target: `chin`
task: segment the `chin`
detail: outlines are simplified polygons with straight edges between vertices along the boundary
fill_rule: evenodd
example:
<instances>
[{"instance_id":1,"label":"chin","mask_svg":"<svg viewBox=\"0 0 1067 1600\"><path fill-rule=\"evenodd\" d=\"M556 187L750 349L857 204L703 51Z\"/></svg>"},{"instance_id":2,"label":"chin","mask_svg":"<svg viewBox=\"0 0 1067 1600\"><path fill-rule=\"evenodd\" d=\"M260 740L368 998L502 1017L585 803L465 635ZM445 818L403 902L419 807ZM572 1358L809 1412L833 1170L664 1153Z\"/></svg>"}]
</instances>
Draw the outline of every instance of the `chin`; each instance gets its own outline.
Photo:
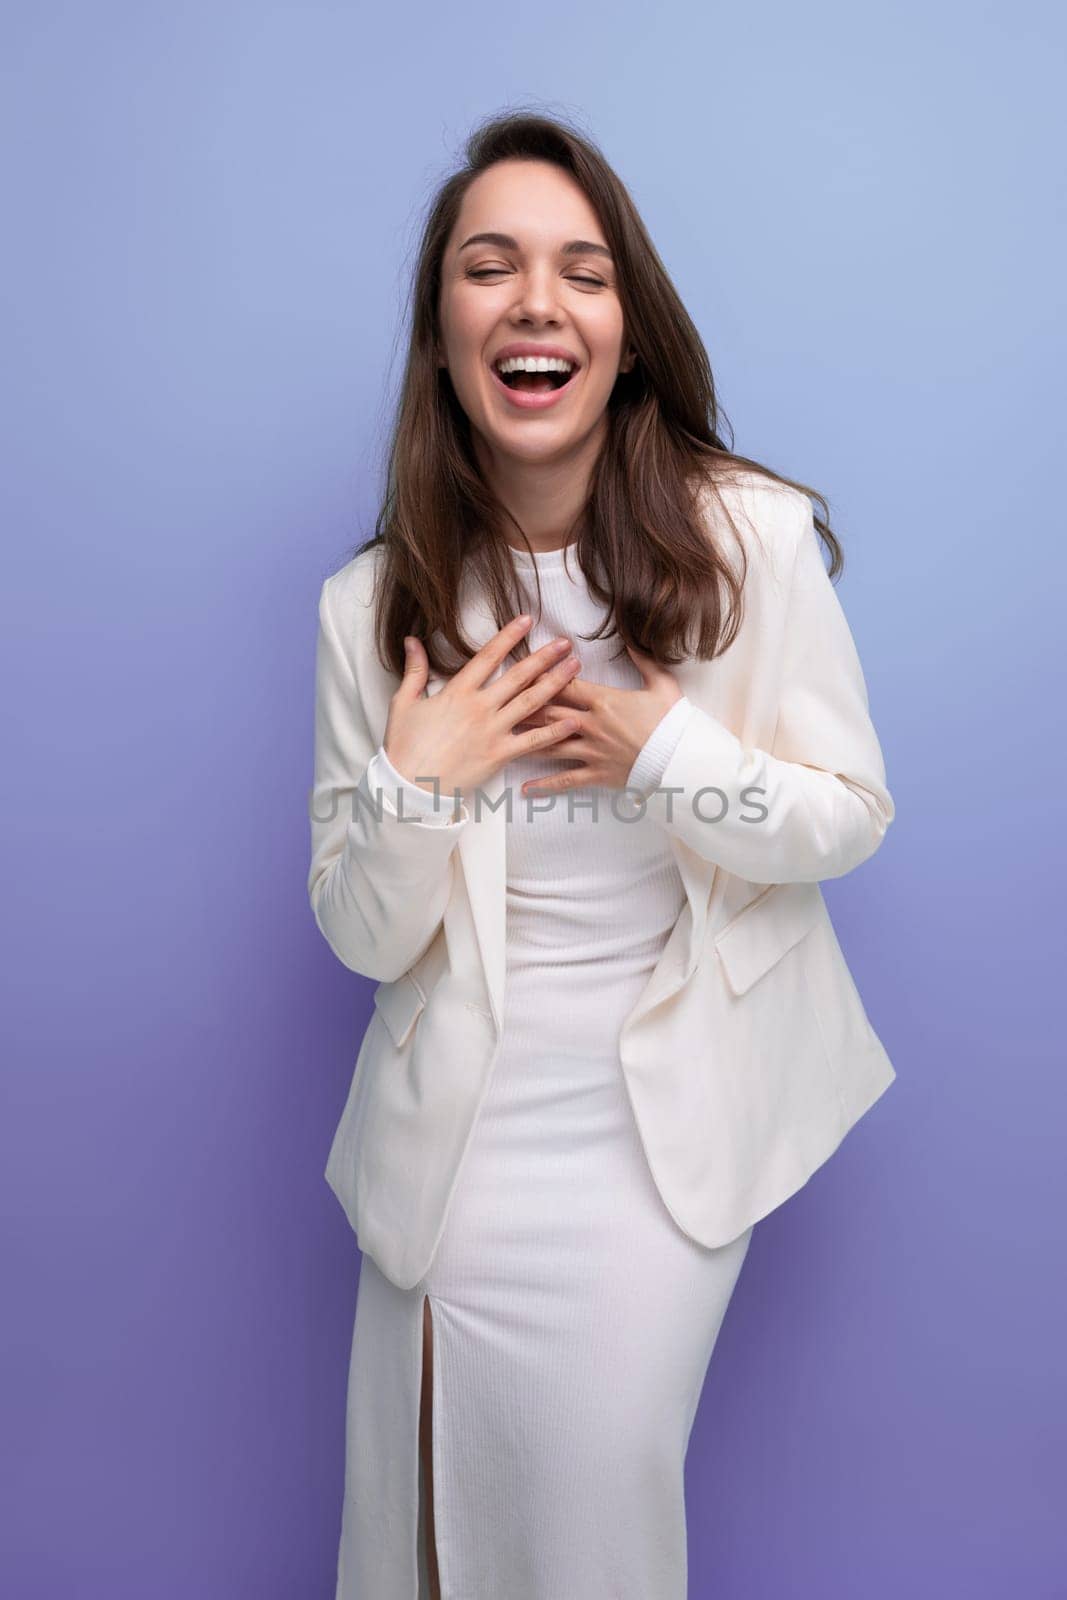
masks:
<instances>
[{"instance_id":1,"label":"chin","mask_svg":"<svg viewBox=\"0 0 1067 1600\"><path fill-rule=\"evenodd\" d=\"M572 428L557 431L546 428L538 430L539 438L524 438L517 434L503 435L494 433L487 436L492 449L502 457L527 464L548 463L578 445L584 436Z\"/></svg>"}]
</instances>

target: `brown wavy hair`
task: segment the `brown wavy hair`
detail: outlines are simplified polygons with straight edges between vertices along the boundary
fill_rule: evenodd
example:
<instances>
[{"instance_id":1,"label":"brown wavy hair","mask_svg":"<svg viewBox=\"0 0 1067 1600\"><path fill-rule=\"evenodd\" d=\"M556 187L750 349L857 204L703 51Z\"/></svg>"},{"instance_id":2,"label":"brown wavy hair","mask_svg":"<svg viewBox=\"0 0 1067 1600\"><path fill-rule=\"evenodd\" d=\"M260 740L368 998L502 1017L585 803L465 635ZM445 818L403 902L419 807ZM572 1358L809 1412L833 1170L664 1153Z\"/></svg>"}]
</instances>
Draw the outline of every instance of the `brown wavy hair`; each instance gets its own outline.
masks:
<instances>
[{"instance_id":1,"label":"brown wavy hair","mask_svg":"<svg viewBox=\"0 0 1067 1600\"><path fill-rule=\"evenodd\" d=\"M800 490L821 505L813 523L831 554L830 578L844 568L841 549L829 526L828 502L816 491L732 450L731 426L719 407L707 352L621 179L592 141L559 119L513 110L484 121L467 140L463 165L441 185L428 208L413 274L410 342L388 453L386 492L368 548L380 546L375 643L384 665L398 675L404 672L404 634L422 638L433 670L452 674L475 653L459 631L460 583L471 574L483 587L501 628L524 607L502 528L511 522L528 548L525 532L485 483L472 448L470 423L437 356L442 259L468 186L494 163L515 158L554 162L580 185L598 215L614 259L626 334L638 357L629 372L620 374L608 402L609 426L583 508L571 529L577 558L592 592L608 609L598 637L611 632L670 667L690 655L709 660L730 646L740 625L745 558L737 573L710 535L698 498L707 491L737 533L717 487L744 470ZM443 659L438 642L454 653L453 661ZM515 654L530 650L525 636Z\"/></svg>"}]
</instances>

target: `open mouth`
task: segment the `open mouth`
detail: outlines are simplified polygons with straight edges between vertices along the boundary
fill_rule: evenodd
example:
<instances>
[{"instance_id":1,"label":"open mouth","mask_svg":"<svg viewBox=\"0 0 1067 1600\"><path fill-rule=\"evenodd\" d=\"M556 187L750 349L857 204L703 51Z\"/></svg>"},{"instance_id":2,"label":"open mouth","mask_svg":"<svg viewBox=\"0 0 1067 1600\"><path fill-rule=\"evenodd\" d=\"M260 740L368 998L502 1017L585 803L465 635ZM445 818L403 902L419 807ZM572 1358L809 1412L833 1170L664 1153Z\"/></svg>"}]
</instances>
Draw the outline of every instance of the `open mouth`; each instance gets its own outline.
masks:
<instances>
[{"instance_id":1,"label":"open mouth","mask_svg":"<svg viewBox=\"0 0 1067 1600\"><path fill-rule=\"evenodd\" d=\"M576 368L568 372L557 370L542 372L515 371L504 373L497 371L497 375L510 390L534 393L546 393L561 389L573 378Z\"/></svg>"},{"instance_id":2,"label":"open mouth","mask_svg":"<svg viewBox=\"0 0 1067 1600\"><path fill-rule=\"evenodd\" d=\"M554 404L557 397L572 384L580 369L580 364L569 356L543 356L530 354L522 356L502 356L490 363L490 370L502 389L513 396L513 404L525 408L539 408Z\"/></svg>"}]
</instances>

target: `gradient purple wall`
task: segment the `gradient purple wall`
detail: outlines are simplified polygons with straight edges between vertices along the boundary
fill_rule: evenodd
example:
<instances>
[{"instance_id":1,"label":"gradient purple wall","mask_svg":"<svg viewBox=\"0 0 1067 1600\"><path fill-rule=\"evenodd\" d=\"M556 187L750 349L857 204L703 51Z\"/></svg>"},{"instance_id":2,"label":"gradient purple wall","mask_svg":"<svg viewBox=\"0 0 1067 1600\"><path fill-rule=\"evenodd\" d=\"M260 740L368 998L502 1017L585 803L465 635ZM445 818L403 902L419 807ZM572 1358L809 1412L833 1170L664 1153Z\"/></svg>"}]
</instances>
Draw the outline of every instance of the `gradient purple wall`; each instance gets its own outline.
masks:
<instances>
[{"instance_id":1,"label":"gradient purple wall","mask_svg":"<svg viewBox=\"0 0 1067 1600\"><path fill-rule=\"evenodd\" d=\"M475 119L516 101L580 116L624 174L707 344L738 448L825 490L849 561L840 592L862 655L899 816L880 854L826 897L898 1082L798 1196L760 1224L713 1362L688 1458L693 1600L937 1600L1064 1595L1064 1409L1063 682L1064 515L1055 489L1063 439L1062 15L1049 8L889 7L543 7L531 12L388 8L193 2L183 6L38 4L8 15L0 102L5 170L3 436L6 931L3 1008L0 1592L26 1600L331 1600L340 1523L346 1367L360 1256L322 1173L374 987L342 969L315 930L305 894L318 585L369 533L388 398L400 372L403 278L422 203Z\"/></svg>"}]
</instances>

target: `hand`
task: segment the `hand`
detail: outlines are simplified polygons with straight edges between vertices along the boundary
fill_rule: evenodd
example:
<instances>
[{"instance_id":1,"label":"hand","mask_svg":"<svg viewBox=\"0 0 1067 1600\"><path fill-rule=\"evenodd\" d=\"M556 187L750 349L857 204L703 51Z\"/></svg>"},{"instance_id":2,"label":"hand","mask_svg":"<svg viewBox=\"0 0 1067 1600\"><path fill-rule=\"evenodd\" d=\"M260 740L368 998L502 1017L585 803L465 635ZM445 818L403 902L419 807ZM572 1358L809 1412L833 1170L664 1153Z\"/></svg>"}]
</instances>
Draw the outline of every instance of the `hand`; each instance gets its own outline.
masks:
<instances>
[{"instance_id":1,"label":"hand","mask_svg":"<svg viewBox=\"0 0 1067 1600\"><path fill-rule=\"evenodd\" d=\"M580 764L544 778L529 780L520 787L522 795L544 795L587 786L622 790L639 753L662 718L682 694L673 674L645 653L627 645L628 651L644 680L642 689L630 690L602 685L577 677L559 691L541 713L547 725L558 727L577 715L579 724L576 734L554 744L546 754L553 759L576 759Z\"/></svg>"},{"instance_id":2,"label":"hand","mask_svg":"<svg viewBox=\"0 0 1067 1600\"><path fill-rule=\"evenodd\" d=\"M433 697L424 695L430 664L421 640L412 639L404 674L391 700L383 743L388 758L404 778L433 794L436 775L442 795L477 787L517 756L553 747L577 728L577 717L565 713L548 723L528 725L516 732L516 725L535 714L578 673L580 665L570 655L570 641L551 642L513 664L491 684L486 681L532 624L516 618L496 633Z\"/></svg>"}]
</instances>

